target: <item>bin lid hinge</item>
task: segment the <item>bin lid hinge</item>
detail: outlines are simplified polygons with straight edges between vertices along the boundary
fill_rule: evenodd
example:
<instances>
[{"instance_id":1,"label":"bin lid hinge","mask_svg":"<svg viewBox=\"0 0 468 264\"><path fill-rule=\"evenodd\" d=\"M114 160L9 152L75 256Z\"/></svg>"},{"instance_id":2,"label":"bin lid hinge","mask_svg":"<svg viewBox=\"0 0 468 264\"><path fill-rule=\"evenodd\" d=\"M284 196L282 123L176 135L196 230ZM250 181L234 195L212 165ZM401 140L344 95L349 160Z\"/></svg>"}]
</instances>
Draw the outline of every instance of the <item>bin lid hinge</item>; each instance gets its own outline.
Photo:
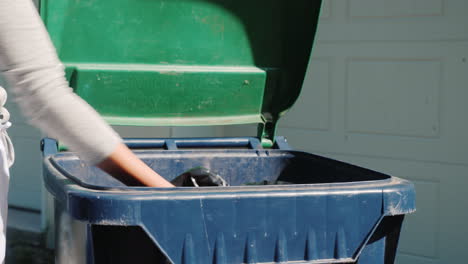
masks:
<instances>
[{"instance_id":1,"label":"bin lid hinge","mask_svg":"<svg viewBox=\"0 0 468 264\"><path fill-rule=\"evenodd\" d=\"M262 147L265 148L272 148L274 144L275 132L277 124L277 122L272 120L265 120L265 122L258 125L258 136L261 142Z\"/></svg>"}]
</instances>

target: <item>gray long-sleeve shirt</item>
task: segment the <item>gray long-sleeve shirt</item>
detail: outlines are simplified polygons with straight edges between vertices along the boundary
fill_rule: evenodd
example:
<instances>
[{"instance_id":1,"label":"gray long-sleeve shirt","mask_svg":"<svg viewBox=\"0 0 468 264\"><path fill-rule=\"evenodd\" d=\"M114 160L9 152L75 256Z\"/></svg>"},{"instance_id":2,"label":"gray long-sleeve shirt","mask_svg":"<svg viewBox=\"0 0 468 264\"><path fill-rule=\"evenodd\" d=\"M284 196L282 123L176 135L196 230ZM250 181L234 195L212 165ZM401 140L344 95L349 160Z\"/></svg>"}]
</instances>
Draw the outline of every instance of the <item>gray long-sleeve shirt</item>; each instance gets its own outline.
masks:
<instances>
[{"instance_id":1,"label":"gray long-sleeve shirt","mask_svg":"<svg viewBox=\"0 0 468 264\"><path fill-rule=\"evenodd\" d=\"M55 49L41 20L31 0L0 0L0 75L7 81L10 89L19 105L22 112L34 126L38 127L49 136L56 138L78 153L83 159L93 164L100 162L113 151L121 139L102 119L95 110L75 94L69 86L65 78L64 68L57 56Z\"/></svg>"}]
</instances>

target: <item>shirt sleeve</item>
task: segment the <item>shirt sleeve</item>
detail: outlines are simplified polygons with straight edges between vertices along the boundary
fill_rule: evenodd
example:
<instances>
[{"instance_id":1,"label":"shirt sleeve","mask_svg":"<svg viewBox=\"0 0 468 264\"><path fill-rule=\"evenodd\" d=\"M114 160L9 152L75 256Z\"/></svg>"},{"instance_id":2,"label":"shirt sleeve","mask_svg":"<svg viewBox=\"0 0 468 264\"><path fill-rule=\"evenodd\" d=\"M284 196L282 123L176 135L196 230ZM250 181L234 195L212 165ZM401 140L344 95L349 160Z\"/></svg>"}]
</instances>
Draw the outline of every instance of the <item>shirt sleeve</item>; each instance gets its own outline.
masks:
<instances>
[{"instance_id":1,"label":"shirt sleeve","mask_svg":"<svg viewBox=\"0 0 468 264\"><path fill-rule=\"evenodd\" d=\"M10 89L22 112L32 125L36 126L49 136L53 137L64 143L72 150L77 152L81 158L92 164L97 164L112 153L121 139L114 131L99 115L94 109L72 91L65 78L64 67L59 60L54 47L34 5L31 0L0 0L0 73L7 82Z\"/></svg>"}]
</instances>

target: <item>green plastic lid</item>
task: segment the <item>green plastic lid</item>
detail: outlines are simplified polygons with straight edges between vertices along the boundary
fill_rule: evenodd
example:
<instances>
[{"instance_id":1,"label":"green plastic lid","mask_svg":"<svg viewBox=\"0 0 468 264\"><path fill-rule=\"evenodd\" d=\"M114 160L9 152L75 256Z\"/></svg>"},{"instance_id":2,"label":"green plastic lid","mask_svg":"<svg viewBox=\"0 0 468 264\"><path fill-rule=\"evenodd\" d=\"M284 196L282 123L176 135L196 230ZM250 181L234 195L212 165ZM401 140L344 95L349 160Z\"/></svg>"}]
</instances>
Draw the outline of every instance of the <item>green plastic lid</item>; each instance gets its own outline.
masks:
<instances>
[{"instance_id":1,"label":"green plastic lid","mask_svg":"<svg viewBox=\"0 0 468 264\"><path fill-rule=\"evenodd\" d=\"M67 76L76 93L92 105L109 123L117 125L172 126L185 125L219 125L253 123L260 124L259 135L265 141L272 140L277 122L282 113L292 106L300 92L314 38L321 1L312 0L83 0L41 0L41 14L61 59L67 68Z\"/></svg>"}]
</instances>

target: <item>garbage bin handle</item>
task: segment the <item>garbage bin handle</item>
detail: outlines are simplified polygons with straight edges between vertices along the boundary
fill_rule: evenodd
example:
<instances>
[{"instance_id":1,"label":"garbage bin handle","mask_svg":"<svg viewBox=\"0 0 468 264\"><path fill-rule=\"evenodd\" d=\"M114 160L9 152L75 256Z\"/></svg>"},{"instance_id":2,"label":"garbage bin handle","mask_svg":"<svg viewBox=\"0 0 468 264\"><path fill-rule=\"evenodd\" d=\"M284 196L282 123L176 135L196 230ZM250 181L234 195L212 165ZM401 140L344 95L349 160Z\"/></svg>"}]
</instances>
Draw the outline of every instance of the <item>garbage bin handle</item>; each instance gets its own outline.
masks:
<instances>
[{"instance_id":1,"label":"garbage bin handle","mask_svg":"<svg viewBox=\"0 0 468 264\"><path fill-rule=\"evenodd\" d=\"M55 139L49 138L43 138L40 143L40 147L41 151L42 152L44 157L55 154L58 152L58 143Z\"/></svg>"},{"instance_id":2,"label":"garbage bin handle","mask_svg":"<svg viewBox=\"0 0 468 264\"><path fill-rule=\"evenodd\" d=\"M260 149L262 148L260 140L254 137L221 137L217 138L181 138L159 139L128 138L124 140L128 147L135 149L160 148L170 150L175 150L187 148L237 148ZM272 148L278 149L289 150L290 148L284 137L277 137L275 146Z\"/></svg>"},{"instance_id":3,"label":"garbage bin handle","mask_svg":"<svg viewBox=\"0 0 468 264\"><path fill-rule=\"evenodd\" d=\"M167 139L143 138L128 138L124 139L124 143L130 148L135 149L154 149L154 148L170 150L177 150L181 148L238 148L259 149L263 149L259 139L254 137L220 137L218 138L171 138ZM55 139L49 138L44 138L41 142L41 150L44 156L55 154L66 149L63 145L61 149L58 143ZM282 150L293 150L288 144L286 139L281 136L275 137L275 142L272 148Z\"/></svg>"}]
</instances>

